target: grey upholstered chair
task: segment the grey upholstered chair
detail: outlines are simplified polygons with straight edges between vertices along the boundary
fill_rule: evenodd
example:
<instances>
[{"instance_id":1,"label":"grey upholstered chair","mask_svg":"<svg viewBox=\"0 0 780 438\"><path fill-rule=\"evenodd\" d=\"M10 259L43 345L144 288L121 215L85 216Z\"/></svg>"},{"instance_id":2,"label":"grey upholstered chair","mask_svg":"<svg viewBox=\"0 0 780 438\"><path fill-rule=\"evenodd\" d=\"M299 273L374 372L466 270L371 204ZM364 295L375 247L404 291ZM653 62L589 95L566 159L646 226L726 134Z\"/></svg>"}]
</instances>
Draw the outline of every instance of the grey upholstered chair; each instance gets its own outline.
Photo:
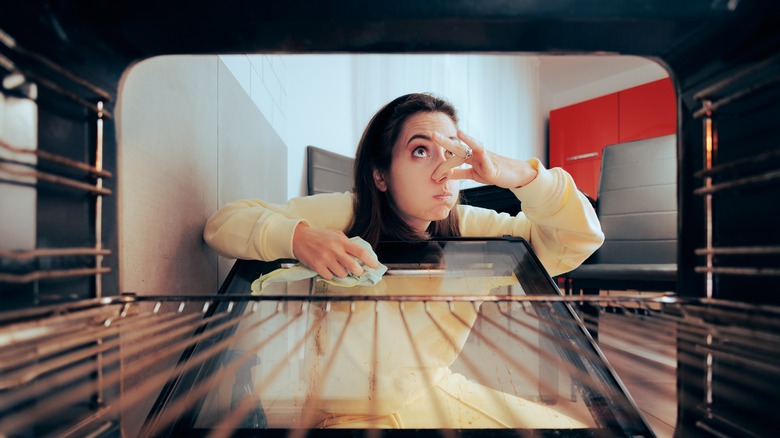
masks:
<instances>
[{"instance_id":1,"label":"grey upholstered chair","mask_svg":"<svg viewBox=\"0 0 780 438\"><path fill-rule=\"evenodd\" d=\"M309 145L307 148L307 194L312 195L322 193L343 192L352 190L353 182L353 168L354 158L345 156L328 151L324 149Z\"/></svg>"},{"instance_id":2,"label":"grey upholstered chair","mask_svg":"<svg viewBox=\"0 0 780 438\"><path fill-rule=\"evenodd\" d=\"M600 290L628 290L674 292L677 286L677 180L676 135L665 136L613 145L604 148L597 211L605 236L604 244L589 261L566 275L567 287L571 285L573 294L598 294Z\"/></svg>"}]
</instances>

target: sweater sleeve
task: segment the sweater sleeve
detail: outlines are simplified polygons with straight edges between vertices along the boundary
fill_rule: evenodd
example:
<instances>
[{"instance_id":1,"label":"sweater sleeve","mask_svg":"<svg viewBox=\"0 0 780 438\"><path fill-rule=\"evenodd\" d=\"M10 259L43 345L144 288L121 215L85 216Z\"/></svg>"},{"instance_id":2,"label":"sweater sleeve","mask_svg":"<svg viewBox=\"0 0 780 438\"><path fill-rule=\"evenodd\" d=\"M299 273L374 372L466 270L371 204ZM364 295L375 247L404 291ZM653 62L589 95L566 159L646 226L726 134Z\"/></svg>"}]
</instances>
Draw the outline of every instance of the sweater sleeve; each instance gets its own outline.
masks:
<instances>
[{"instance_id":1,"label":"sweater sleeve","mask_svg":"<svg viewBox=\"0 0 780 438\"><path fill-rule=\"evenodd\" d=\"M524 238L528 241L535 253L551 276L562 274L575 268L600 247L604 239L598 219L595 212L587 198L579 191L570 175L561 168L546 169L536 158L528 161L538 172L537 178L525 186L511 190L521 202L522 212L513 217L505 213L500 214L490 210L465 206L461 206L461 233L466 236L499 236L510 235Z\"/></svg>"},{"instance_id":2,"label":"sweater sleeve","mask_svg":"<svg viewBox=\"0 0 780 438\"><path fill-rule=\"evenodd\" d=\"M284 258L293 258L292 243L293 234L298 223L305 222L314 227L345 231L352 218L352 193L345 192L322 194L292 199L287 204L275 204L257 200L242 200L229 203L220 209L209 218L204 229L203 237L206 242L221 255L234 258L269 261Z\"/></svg>"}]
</instances>

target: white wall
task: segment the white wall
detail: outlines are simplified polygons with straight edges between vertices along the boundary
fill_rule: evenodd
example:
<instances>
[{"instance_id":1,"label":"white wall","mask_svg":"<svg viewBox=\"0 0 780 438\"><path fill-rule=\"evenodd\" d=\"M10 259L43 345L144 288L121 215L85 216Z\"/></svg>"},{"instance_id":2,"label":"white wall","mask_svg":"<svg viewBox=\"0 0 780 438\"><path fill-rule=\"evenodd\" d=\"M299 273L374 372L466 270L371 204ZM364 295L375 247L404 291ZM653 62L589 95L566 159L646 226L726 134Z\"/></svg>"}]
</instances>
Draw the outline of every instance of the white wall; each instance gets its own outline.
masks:
<instances>
[{"instance_id":1,"label":"white wall","mask_svg":"<svg viewBox=\"0 0 780 438\"><path fill-rule=\"evenodd\" d=\"M120 92L118 119L118 176L121 291L143 294L214 294L232 262L220 257L206 246L201 237L206 219L225 203L242 198L260 198L275 202L284 202L287 197L286 177L287 155L286 148L277 132L224 63L217 56L173 56L146 60L130 69L123 80Z\"/></svg>"},{"instance_id":2,"label":"white wall","mask_svg":"<svg viewBox=\"0 0 780 438\"><path fill-rule=\"evenodd\" d=\"M128 71L122 81L117 112L118 140L118 166L120 291L147 295L214 295L234 261L220 257L204 243L201 236L206 219L225 203L239 198L262 198L274 202L285 202L287 193L286 182L287 154L285 145L265 115L223 62L217 56L173 56L145 60ZM155 375L162 375L175 364L178 354L160 350L154 365L123 377L124 387L132 387ZM123 408L123 436L136 436L155 398L150 397ZM272 100L269 113L283 126L283 115ZM255 81L253 89L256 93L261 82ZM129 363L134 357L122 357Z\"/></svg>"},{"instance_id":3,"label":"white wall","mask_svg":"<svg viewBox=\"0 0 780 438\"><path fill-rule=\"evenodd\" d=\"M354 156L356 148L355 132L361 128L354 126L353 113L353 88L352 55L283 55L284 62L287 67L288 104L293 114L289 117L286 141L289 153L288 184L288 198L306 194L306 171L305 148L310 144L346 156Z\"/></svg>"},{"instance_id":4,"label":"white wall","mask_svg":"<svg viewBox=\"0 0 780 438\"><path fill-rule=\"evenodd\" d=\"M222 55L218 57L233 75L241 87L281 138L285 141L287 134L288 105L287 84L288 70L283 56L277 55Z\"/></svg>"}]
</instances>

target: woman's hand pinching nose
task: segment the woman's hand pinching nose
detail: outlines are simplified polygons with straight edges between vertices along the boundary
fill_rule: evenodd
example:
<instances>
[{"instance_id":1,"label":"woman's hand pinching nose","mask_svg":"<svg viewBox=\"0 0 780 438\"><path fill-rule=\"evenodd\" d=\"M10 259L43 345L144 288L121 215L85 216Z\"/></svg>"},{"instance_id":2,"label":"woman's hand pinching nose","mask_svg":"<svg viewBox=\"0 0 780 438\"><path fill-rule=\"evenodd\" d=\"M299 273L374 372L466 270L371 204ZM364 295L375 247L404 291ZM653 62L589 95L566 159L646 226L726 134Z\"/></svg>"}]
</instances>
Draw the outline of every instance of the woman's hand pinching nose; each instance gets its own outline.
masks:
<instances>
[{"instance_id":1,"label":"woman's hand pinching nose","mask_svg":"<svg viewBox=\"0 0 780 438\"><path fill-rule=\"evenodd\" d=\"M438 133L434 133L434 141L441 146L451 154L447 160L437 167L437 168L432 175L432 179L439 181L453 169L461 165L472 157L472 148L457 138L447 138Z\"/></svg>"}]
</instances>

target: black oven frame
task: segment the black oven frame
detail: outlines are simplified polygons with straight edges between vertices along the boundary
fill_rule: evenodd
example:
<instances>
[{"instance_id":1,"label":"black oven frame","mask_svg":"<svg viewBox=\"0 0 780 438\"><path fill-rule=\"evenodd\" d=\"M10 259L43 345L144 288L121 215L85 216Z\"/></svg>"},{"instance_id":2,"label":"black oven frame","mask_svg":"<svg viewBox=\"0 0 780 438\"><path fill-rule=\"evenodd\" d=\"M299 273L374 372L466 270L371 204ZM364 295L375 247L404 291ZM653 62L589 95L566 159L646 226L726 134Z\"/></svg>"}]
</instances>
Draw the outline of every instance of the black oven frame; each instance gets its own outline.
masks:
<instances>
[{"instance_id":1,"label":"black oven frame","mask_svg":"<svg viewBox=\"0 0 780 438\"><path fill-rule=\"evenodd\" d=\"M157 55L261 52L272 53L368 53L509 52L561 54L605 53L638 55L656 60L669 71L678 95L678 128L679 294L684 297L727 299L766 306L780 302L778 264L779 230L765 218L778 216L777 151L778 134L754 127L771 125L780 38L780 31L774 24L780 16L780 3L767 0L663 0L576 2L562 0L510 2L500 0L432 2L401 0L368 6L357 0L321 3L305 0L282 2L230 1L218 5L205 1L9 0L0 5L0 29L15 40L0 49L27 78L51 85L39 88L38 103L53 110L40 113L39 143L44 150L75 160L96 162L97 121L102 119L103 169L115 176L117 168L114 110L123 72L135 62ZM73 277L57 282L35 281L2 284L4 306L23 308L119 293L116 196L102 196L99 211L94 196L57 190L39 195L37 225L40 248L63 240L80 247L100 246L102 252L78 259L93 269L99 256L101 269L98 275ZM690 399L704 397L700 368L679 364L680 413L677 432L695 431L700 412L688 408ZM63 268L54 257L2 260L3 272L24 272ZM714 141L726 163L708 162L705 145ZM719 108L719 103L733 103L737 110L759 115L748 120ZM735 187L730 179L741 180L756 167L758 181ZM116 179L105 177L100 184L115 195ZM63 75L66 70L92 85L88 88ZM747 100L740 94L745 91L771 98ZM747 148L738 138L758 129L764 137L746 136ZM759 212L748 203L763 201ZM105 106L101 112L92 105L99 101ZM95 181L94 171L85 179Z\"/></svg>"}]
</instances>

